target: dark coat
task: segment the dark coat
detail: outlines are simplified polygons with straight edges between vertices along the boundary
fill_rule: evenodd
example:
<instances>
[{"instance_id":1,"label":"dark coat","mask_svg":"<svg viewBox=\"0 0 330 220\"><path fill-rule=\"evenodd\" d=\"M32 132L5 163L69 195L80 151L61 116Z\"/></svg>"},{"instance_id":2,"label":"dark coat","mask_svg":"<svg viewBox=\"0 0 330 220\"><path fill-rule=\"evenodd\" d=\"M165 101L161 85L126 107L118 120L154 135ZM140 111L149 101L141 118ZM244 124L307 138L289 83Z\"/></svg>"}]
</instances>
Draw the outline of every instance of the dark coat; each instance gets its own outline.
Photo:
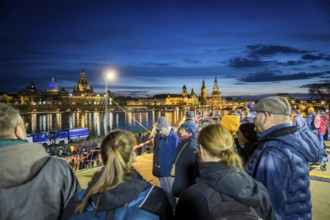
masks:
<instances>
[{"instance_id":1,"label":"dark coat","mask_svg":"<svg viewBox=\"0 0 330 220\"><path fill-rule=\"evenodd\" d=\"M225 164L218 162L204 162L200 164L200 175L197 179L197 185L201 181L205 183L221 194L225 194L239 202L254 208L263 219L273 219L273 211L268 192L262 184L256 181L247 174L241 171L237 168L230 168ZM177 204L175 213L177 219L203 220L207 220L209 217L208 201L204 194L200 190L195 189L194 185L183 191Z\"/></svg>"},{"instance_id":2,"label":"dark coat","mask_svg":"<svg viewBox=\"0 0 330 220\"><path fill-rule=\"evenodd\" d=\"M159 147L162 136L160 132L158 131L157 131L153 140L153 161L152 174L156 177L161 177L160 169L159 154Z\"/></svg>"},{"instance_id":3,"label":"dark coat","mask_svg":"<svg viewBox=\"0 0 330 220\"><path fill-rule=\"evenodd\" d=\"M195 183L195 179L197 175L198 171L198 158L197 145L198 147L197 140L197 132L187 139L181 141L176 151L176 155L175 157L177 160L175 168L175 178L173 183L172 190L173 195L179 197L182 191L187 188L191 185ZM184 148L178 158L179 153L184 146Z\"/></svg>"}]
</instances>

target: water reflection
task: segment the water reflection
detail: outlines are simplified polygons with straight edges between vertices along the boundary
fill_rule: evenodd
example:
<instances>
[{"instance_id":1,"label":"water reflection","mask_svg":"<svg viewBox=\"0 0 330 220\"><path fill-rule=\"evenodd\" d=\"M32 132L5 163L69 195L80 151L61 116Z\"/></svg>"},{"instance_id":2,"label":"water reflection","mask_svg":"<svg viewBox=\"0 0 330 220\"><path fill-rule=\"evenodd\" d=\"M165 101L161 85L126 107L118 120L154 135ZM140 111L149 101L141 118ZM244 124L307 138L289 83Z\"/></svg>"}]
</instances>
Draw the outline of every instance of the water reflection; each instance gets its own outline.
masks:
<instances>
[{"instance_id":1,"label":"water reflection","mask_svg":"<svg viewBox=\"0 0 330 220\"><path fill-rule=\"evenodd\" d=\"M104 112L86 112L80 111L78 112L66 112L44 113L38 113L24 114L22 115L25 122L28 123L27 130L28 133L32 133L46 131L58 130L66 128L74 128L85 127L89 128L91 134L103 134L106 129L106 118ZM172 125L177 125L184 116L184 112L180 110L176 110L171 112L157 111L129 112L108 112L108 126L112 129L123 129L132 131L143 132L147 129L152 129L153 122L157 121L160 116L165 116Z\"/></svg>"}]
</instances>

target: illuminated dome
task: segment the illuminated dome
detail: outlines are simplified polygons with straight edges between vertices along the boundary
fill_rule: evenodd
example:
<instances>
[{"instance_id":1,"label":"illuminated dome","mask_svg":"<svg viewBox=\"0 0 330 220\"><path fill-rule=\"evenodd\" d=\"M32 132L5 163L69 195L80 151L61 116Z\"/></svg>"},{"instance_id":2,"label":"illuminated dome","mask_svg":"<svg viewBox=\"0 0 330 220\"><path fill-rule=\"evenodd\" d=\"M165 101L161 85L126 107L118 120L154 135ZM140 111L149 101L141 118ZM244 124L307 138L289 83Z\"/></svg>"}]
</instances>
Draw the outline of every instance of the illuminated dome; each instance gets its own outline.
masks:
<instances>
[{"instance_id":1,"label":"illuminated dome","mask_svg":"<svg viewBox=\"0 0 330 220\"><path fill-rule=\"evenodd\" d=\"M84 69L80 71L80 78L78 82L77 81L77 86L74 88L73 93L77 95L82 94L91 94L93 93L93 89L89 84L86 78L86 73Z\"/></svg>"},{"instance_id":2,"label":"illuminated dome","mask_svg":"<svg viewBox=\"0 0 330 220\"><path fill-rule=\"evenodd\" d=\"M47 92L56 93L59 91L58 85L54 82L54 78L52 78L52 82L50 83L48 87Z\"/></svg>"}]
</instances>

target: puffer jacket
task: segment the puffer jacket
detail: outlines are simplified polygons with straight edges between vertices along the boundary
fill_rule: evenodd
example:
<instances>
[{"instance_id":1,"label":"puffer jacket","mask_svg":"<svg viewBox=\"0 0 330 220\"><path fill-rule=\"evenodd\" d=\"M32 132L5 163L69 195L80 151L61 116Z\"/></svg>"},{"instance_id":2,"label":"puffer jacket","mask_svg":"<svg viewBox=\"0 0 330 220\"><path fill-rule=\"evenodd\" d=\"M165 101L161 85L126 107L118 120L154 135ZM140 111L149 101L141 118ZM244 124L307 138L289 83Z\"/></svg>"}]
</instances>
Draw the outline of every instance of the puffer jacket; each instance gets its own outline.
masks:
<instances>
[{"instance_id":1,"label":"puffer jacket","mask_svg":"<svg viewBox=\"0 0 330 220\"><path fill-rule=\"evenodd\" d=\"M172 128L168 136L165 136L161 139L159 147L159 154L160 172L162 177L166 177L170 176L170 174L171 166L174 160L176 149L179 143L179 138Z\"/></svg>"},{"instance_id":2,"label":"puffer jacket","mask_svg":"<svg viewBox=\"0 0 330 220\"><path fill-rule=\"evenodd\" d=\"M289 124L291 123L285 123L272 127L258 136L259 145L252 156L246 164L245 168L248 173L257 180L263 183L270 193L271 200L276 214L277 219L312 219L311 206L311 194L309 188L310 184L309 175L309 163L318 162L323 158L327 157L327 153L322 149L316 136L306 127L298 128Z\"/></svg>"},{"instance_id":3,"label":"puffer jacket","mask_svg":"<svg viewBox=\"0 0 330 220\"><path fill-rule=\"evenodd\" d=\"M28 143L21 140L1 140L0 145L0 219L38 219L42 220L47 219L59 219L64 209L80 187L74 173L65 160L59 158L51 157L47 154L43 146L39 144Z\"/></svg>"}]
</instances>

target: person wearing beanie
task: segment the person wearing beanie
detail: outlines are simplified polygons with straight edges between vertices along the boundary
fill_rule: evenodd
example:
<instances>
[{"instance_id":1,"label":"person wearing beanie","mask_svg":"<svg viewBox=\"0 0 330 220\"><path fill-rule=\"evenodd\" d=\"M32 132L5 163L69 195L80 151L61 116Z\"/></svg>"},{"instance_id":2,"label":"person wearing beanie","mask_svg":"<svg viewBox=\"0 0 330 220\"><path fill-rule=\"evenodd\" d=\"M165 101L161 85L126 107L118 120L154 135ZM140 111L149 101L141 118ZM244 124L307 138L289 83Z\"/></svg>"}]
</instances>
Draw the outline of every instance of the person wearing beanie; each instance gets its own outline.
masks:
<instances>
[{"instance_id":1,"label":"person wearing beanie","mask_svg":"<svg viewBox=\"0 0 330 220\"><path fill-rule=\"evenodd\" d=\"M239 115L234 114L232 115L227 115L223 116L220 122L220 124L224 127L234 136L237 132L240 125L240 119Z\"/></svg>"},{"instance_id":2,"label":"person wearing beanie","mask_svg":"<svg viewBox=\"0 0 330 220\"><path fill-rule=\"evenodd\" d=\"M312 219L312 209L309 176L309 163L326 162L328 156L325 150L321 147L317 138L306 126L299 128L292 126L290 119L290 104L286 98L279 96L270 96L262 99L253 106L251 110L256 111L255 125L255 129L258 134L258 147L244 166L247 173L261 183L268 189L277 219Z\"/></svg>"},{"instance_id":3,"label":"person wearing beanie","mask_svg":"<svg viewBox=\"0 0 330 220\"><path fill-rule=\"evenodd\" d=\"M293 123L292 122L293 126L299 127L298 128L302 127L307 126L306 120L301 116L301 111L298 109L296 109L295 112L296 115L294 116Z\"/></svg>"},{"instance_id":4,"label":"person wearing beanie","mask_svg":"<svg viewBox=\"0 0 330 220\"><path fill-rule=\"evenodd\" d=\"M173 196L179 197L183 190L187 188L191 185L195 183L195 179L197 175L198 171L198 164L197 141L198 136L197 131L197 127L195 123L191 121L187 121L181 125L178 130L180 137L180 141L178 146L176 150L174 162L175 164L175 176L172 189Z\"/></svg>"},{"instance_id":5,"label":"person wearing beanie","mask_svg":"<svg viewBox=\"0 0 330 220\"><path fill-rule=\"evenodd\" d=\"M324 111L320 111L320 127L318 129L318 136L321 146L321 147L325 149L324 138L325 135L327 131L327 125L328 121L326 112Z\"/></svg>"},{"instance_id":6,"label":"person wearing beanie","mask_svg":"<svg viewBox=\"0 0 330 220\"><path fill-rule=\"evenodd\" d=\"M174 179L175 178L170 175L171 171L171 167L175 156L176 149L179 143L179 138L175 132L171 125L164 116L161 116L158 121L158 126L157 128L163 137L159 144L159 157L160 175L159 179L161 187L166 193L172 208L174 209L176 204L175 198L172 193L172 187Z\"/></svg>"},{"instance_id":7,"label":"person wearing beanie","mask_svg":"<svg viewBox=\"0 0 330 220\"><path fill-rule=\"evenodd\" d=\"M251 156L254 151L257 147L257 134L255 130L254 131L255 127L254 123L245 123L241 124L237 133L237 137L239 145L242 147L239 151L239 154L242 158L245 163L247 162L247 161Z\"/></svg>"},{"instance_id":8,"label":"person wearing beanie","mask_svg":"<svg viewBox=\"0 0 330 220\"><path fill-rule=\"evenodd\" d=\"M318 134L318 129L314 127L314 118L316 114L316 112L315 112L313 107L309 107L307 110L308 114L306 119L306 123L309 129L316 135Z\"/></svg>"},{"instance_id":9,"label":"person wearing beanie","mask_svg":"<svg viewBox=\"0 0 330 220\"><path fill-rule=\"evenodd\" d=\"M193 121L194 123L195 119L195 116L194 111L187 111L185 115L185 121Z\"/></svg>"}]
</instances>

